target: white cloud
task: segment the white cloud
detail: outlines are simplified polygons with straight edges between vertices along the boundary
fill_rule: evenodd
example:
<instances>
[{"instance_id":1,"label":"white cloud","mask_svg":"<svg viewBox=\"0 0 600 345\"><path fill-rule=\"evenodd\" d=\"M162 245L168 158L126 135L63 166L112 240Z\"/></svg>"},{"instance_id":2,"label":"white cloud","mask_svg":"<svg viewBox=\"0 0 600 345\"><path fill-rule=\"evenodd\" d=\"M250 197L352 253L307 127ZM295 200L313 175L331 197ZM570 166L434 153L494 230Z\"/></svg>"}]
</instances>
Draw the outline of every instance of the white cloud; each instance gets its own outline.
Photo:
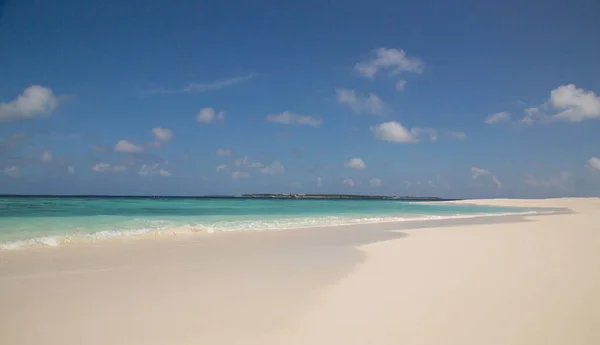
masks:
<instances>
[{"instance_id":1,"label":"white cloud","mask_svg":"<svg viewBox=\"0 0 600 345\"><path fill-rule=\"evenodd\" d=\"M425 128L427 134L428 132L431 141L437 141L437 133L435 129L431 128Z\"/></svg>"},{"instance_id":2,"label":"white cloud","mask_svg":"<svg viewBox=\"0 0 600 345\"><path fill-rule=\"evenodd\" d=\"M190 83L184 90L188 93L194 93L215 90L245 82L250 80L256 76L255 72L247 75L234 77L232 78L219 80L208 83Z\"/></svg>"},{"instance_id":3,"label":"white cloud","mask_svg":"<svg viewBox=\"0 0 600 345\"><path fill-rule=\"evenodd\" d=\"M377 178L373 178L368 182L374 187L378 187L382 185L382 183L381 179Z\"/></svg>"},{"instance_id":4,"label":"white cloud","mask_svg":"<svg viewBox=\"0 0 600 345\"><path fill-rule=\"evenodd\" d=\"M160 94L199 93L216 90L227 87L242 83L250 80L256 76L255 72L250 74L226 79L223 79L205 83L190 83L185 87L181 89L171 89L159 88L143 92L146 94Z\"/></svg>"},{"instance_id":5,"label":"white cloud","mask_svg":"<svg viewBox=\"0 0 600 345\"><path fill-rule=\"evenodd\" d=\"M127 167L122 165L112 165L108 163L98 163L92 166L92 171L97 172L103 173L106 172L123 172L127 170Z\"/></svg>"},{"instance_id":6,"label":"white cloud","mask_svg":"<svg viewBox=\"0 0 600 345\"><path fill-rule=\"evenodd\" d=\"M156 127L152 129L152 132L155 137L156 142L167 142L171 140L174 136L174 132L168 129L159 127Z\"/></svg>"},{"instance_id":7,"label":"white cloud","mask_svg":"<svg viewBox=\"0 0 600 345\"><path fill-rule=\"evenodd\" d=\"M400 49L394 49L381 48L373 50L374 57L366 62L360 62L355 65L355 70L360 74L368 78L373 78L380 70L387 69L389 70L391 75L396 75L405 72L421 73L424 68L424 63L419 57L408 57L404 50Z\"/></svg>"},{"instance_id":8,"label":"white cloud","mask_svg":"<svg viewBox=\"0 0 600 345\"><path fill-rule=\"evenodd\" d=\"M600 119L600 97L594 91L587 91L581 88L577 88L575 84L569 84L560 86L550 92L550 97L546 102L538 107L529 107L524 110L525 114L521 122L530 125L536 122L546 123L563 121L568 122L579 122L592 119Z\"/></svg>"},{"instance_id":9,"label":"white cloud","mask_svg":"<svg viewBox=\"0 0 600 345\"><path fill-rule=\"evenodd\" d=\"M311 116L300 115L296 114L286 111L279 114L270 115L266 116L268 121L274 122L291 125L291 124L306 125L315 127L322 124L322 120Z\"/></svg>"},{"instance_id":10,"label":"white cloud","mask_svg":"<svg viewBox=\"0 0 600 345\"><path fill-rule=\"evenodd\" d=\"M396 83L396 90L399 92L401 92L405 90L406 89L407 81L405 80L398 80Z\"/></svg>"},{"instance_id":11,"label":"white cloud","mask_svg":"<svg viewBox=\"0 0 600 345\"><path fill-rule=\"evenodd\" d=\"M317 189L318 188L322 187L323 181L322 183L322 179L321 177L317 177L316 182Z\"/></svg>"},{"instance_id":12,"label":"white cloud","mask_svg":"<svg viewBox=\"0 0 600 345\"><path fill-rule=\"evenodd\" d=\"M164 177L168 177L172 174L167 170L163 168L160 168L158 163L154 163L156 164L143 164L140 166L140 170L138 171L138 175L143 176L152 176L159 175Z\"/></svg>"},{"instance_id":13,"label":"white cloud","mask_svg":"<svg viewBox=\"0 0 600 345\"><path fill-rule=\"evenodd\" d=\"M234 162L235 166L238 167L244 166L247 165L249 160L247 156L244 156L246 157L235 159Z\"/></svg>"},{"instance_id":14,"label":"white cloud","mask_svg":"<svg viewBox=\"0 0 600 345\"><path fill-rule=\"evenodd\" d=\"M347 185L350 187L354 187L355 183L352 179L348 178L344 178L343 180L342 178L342 184Z\"/></svg>"},{"instance_id":15,"label":"white cloud","mask_svg":"<svg viewBox=\"0 0 600 345\"><path fill-rule=\"evenodd\" d=\"M600 158L595 157L591 157L588 161L589 166L595 169L600 170Z\"/></svg>"},{"instance_id":16,"label":"white cloud","mask_svg":"<svg viewBox=\"0 0 600 345\"><path fill-rule=\"evenodd\" d=\"M216 172L219 172L220 171L228 168L228 165L226 164L223 164L216 166Z\"/></svg>"},{"instance_id":17,"label":"white cloud","mask_svg":"<svg viewBox=\"0 0 600 345\"><path fill-rule=\"evenodd\" d=\"M41 158L42 162L50 162L52 159L52 153L50 151L44 150L41 155Z\"/></svg>"},{"instance_id":18,"label":"white cloud","mask_svg":"<svg viewBox=\"0 0 600 345\"><path fill-rule=\"evenodd\" d=\"M5 121L13 121L31 119L39 116L48 115L59 106L59 99L54 95L52 90L49 88L37 85L33 85L25 89L22 94L15 99L7 103L1 102L0 105L0 122Z\"/></svg>"},{"instance_id":19,"label":"white cloud","mask_svg":"<svg viewBox=\"0 0 600 345\"><path fill-rule=\"evenodd\" d=\"M551 91L549 103L556 109L562 111L552 116L556 120L562 120L572 122L580 122L587 119L600 119L600 97L596 95L593 91L587 91L577 87L573 84L567 84L559 87Z\"/></svg>"},{"instance_id":20,"label":"white cloud","mask_svg":"<svg viewBox=\"0 0 600 345\"><path fill-rule=\"evenodd\" d=\"M484 122L487 124L495 124L508 121L511 117L510 113L506 112L499 112L491 115L485 118Z\"/></svg>"},{"instance_id":21,"label":"white cloud","mask_svg":"<svg viewBox=\"0 0 600 345\"><path fill-rule=\"evenodd\" d=\"M19 177L20 175L20 167L18 166L11 166L3 169L3 173L8 176L13 177Z\"/></svg>"},{"instance_id":22,"label":"white cloud","mask_svg":"<svg viewBox=\"0 0 600 345\"><path fill-rule=\"evenodd\" d=\"M500 180L498 179L496 175L485 169L480 168L476 167L472 167L471 170L472 177L473 179L477 179L481 176L488 176L491 178L492 182L496 184L497 188L501 188L502 184Z\"/></svg>"},{"instance_id":23,"label":"white cloud","mask_svg":"<svg viewBox=\"0 0 600 345\"><path fill-rule=\"evenodd\" d=\"M502 183L501 182L497 177L498 176L492 175L492 181L496 184L497 188L501 188L502 187Z\"/></svg>"},{"instance_id":24,"label":"white cloud","mask_svg":"<svg viewBox=\"0 0 600 345\"><path fill-rule=\"evenodd\" d=\"M223 122L225 118L225 114L221 111L217 112L212 108L208 107L200 110L200 111L197 115L197 121L201 123L209 124L212 123Z\"/></svg>"},{"instance_id":25,"label":"white cloud","mask_svg":"<svg viewBox=\"0 0 600 345\"><path fill-rule=\"evenodd\" d=\"M105 172L113 170L111 164L107 163L98 163L92 166L92 170L96 172Z\"/></svg>"},{"instance_id":26,"label":"white cloud","mask_svg":"<svg viewBox=\"0 0 600 345\"><path fill-rule=\"evenodd\" d=\"M261 168L265 167L263 163L257 162L252 162L246 155L245 157L234 160L234 163L236 167L256 168Z\"/></svg>"},{"instance_id":27,"label":"white cloud","mask_svg":"<svg viewBox=\"0 0 600 345\"><path fill-rule=\"evenodd\" d=\"M145 164L143 164L140 168L139 172L137 173L141 176L148 176L153 174L155 169L158 167L158 164L152 165L152 166Z\"/></svg>"},{"instance_id":28,"label":"white cloud","mask_svg":"<svg viewBox=\"0 0 600 345\"><path fill-rule=\"evenodd\" d=\"M285 168L280 162L276 161L274 162L261 168L260 167L260 172L266 174L280 174L285 172Z\"/></svg>"},{"instance_id":29,"label":"white cloud","mask_svg":"<svg viewBox=\"0 0 600 345\"><path fill-rule=\"evenodd\" d=\"M265 167L264 164L263 164L259 162L251 162L247 164L247 167L250 168L263 168Z\"/></svg>"},{"instance_id":30,"label":"white cloud","mask_svg":"<svg viewBox=\"0 0 600 345\"><path fill-rule=\"evenodd\" d=\"M466 139L466 134L463 132L454 131L450 131L449 133L451 137L458 140L462 140Z\"/></svg>"},{"instance_id":31,"label":"white cloud","mask_svg":"<svg viewBox=\"0 0 600 345\"><path fill-rule=\"evenodd\" d=\"M437 132L435 129L431 128L413 128L412 127L411 132L417 139L425 134L429 136L430 141L437 141Z\"/></svg>"},{"instance_id":32,"label":"white cloud","mask_svg":"<svg viewBox=\"0 0 600 345\"><path fill-rule=\"evenodd\" d=\"M432 128L415 128L407 129L398 122L394 121L385 122L371 128L373 133L378 139L393 142L417 142L424 134L428 135L431 141L437 141L437 131Z\"/></svg>"},{"instance_id":33,"label":"white cloud","mask_svg":"<svg viewBox=\"0 0 600 345\"><path fill-rule=\"evenodd\" d=\"M250 173L238 171L233 171L231 175L233 180L236 180L248 177Z\"/></svg>"},{"instance_id":34,"label":"white cloud","mask_svg":"<svg viewBox=\"0 0 600 345\"><path fill-rule=\"evenodd\" d=\"M356 91L342 88L336 89L338 102L348 107L355 113L360 114L365 113L373 115L382 115L386 113L388 109L387 107L379 97L373 93L371 93L367 96L357 95Z\"/></svg>"},{"instance_id":35,"label":"white cloud","mask_svg":"<svg viewBox=\"0 0 600 345\"><path fill-rule=\"evenodd\" d=\"M355 169L362 169L366 168L366 165L362 159L358 158L352 158L344 163L345 168L346 167L349 167Z\"/></svg>"},{"instance_id":36,"label":"white cloud","mask_svg":"<svg viewBox=\"0 0 600 345\"><path fill-rule=\"evenodd\" d=\"M247 166L249 163L249 158L246 156L242 157L244 158L239 158L234 160L234 163L236 167L238 167Z\"/></svg>"},{"instance_id":37,"label":"white cloud","mask_svg":"<svg viewBox=\"0 0 600 345\"><path fill-rule=\"evenodd\" d=\"M122 140L118 141L114 148L116 150L114 151L130 153L142 152L144 149L143 147L139 145L135 145L135 144L129 141L125 140Z\"/></svg>"},{"instance_id":38,"label":"white cloud","mask_svg":"<svg viewBox=\"0 0 600 345\"><path fill-rule=\"evenodd\" d=\"M534 123L534 122L543 118L544 116L540 111L540 109L535 107L529 107L524 110L525 114L525 117L519 122L530 125Z\"/></svg>"},{"instance_id":39,"label":"white cloud","mask_svg":"<svg viewBox=\"0 0 600 345\"><path fill-rule=\"evenodd\" d=\"M223 156L229 156L233 155L233 150L228 148L218 148L216 151L216 155Z\"/></svg>"},{"instance_id":40,"label":"white cloud","mask_svg":"<svg viewBox=\"0 0 600 345\"><path fill-rule=\"evenodd\" d=\"M71 174L75 174L75 168L72 166L68 166L67 169L68 173Z\"/></svg>"},{"instance_id":41,"label":"white cloud","mask_svg":"<svg viewBox=\"0 0 600 345\"><path fill-rule=\"evenodd\" d=\"M488 170L476 167L472 167L471 170L473 179L477 179L480 176L485 175L489 175L490 173Z\"/></svg>"},{"instance_id":42,"label":"white cloud","mask_svg":"<svg viewBox=\"0 0 600 345\"><path fill-rule=\"evenodd\" d=\"M381 123L379 126L372 127L372 131L377 138L383 140L394 142L416 142L417 139L412 132L408 130L399 123L394 121Z\"/></svg>"},{"instance_id":43,"label":"white cloud","mask_svg":"<svg viewBox=\"0 0 600 345\"><path fill-rule=\"evenodd\" d=\"M561 172L558 176L550 177L544 177L538 178L531 174L526 175L525 182L527 185L538 188L558 188L566 190L571 190L573 187L573 180L571 172Z\"/></svg>"}]
</instances>

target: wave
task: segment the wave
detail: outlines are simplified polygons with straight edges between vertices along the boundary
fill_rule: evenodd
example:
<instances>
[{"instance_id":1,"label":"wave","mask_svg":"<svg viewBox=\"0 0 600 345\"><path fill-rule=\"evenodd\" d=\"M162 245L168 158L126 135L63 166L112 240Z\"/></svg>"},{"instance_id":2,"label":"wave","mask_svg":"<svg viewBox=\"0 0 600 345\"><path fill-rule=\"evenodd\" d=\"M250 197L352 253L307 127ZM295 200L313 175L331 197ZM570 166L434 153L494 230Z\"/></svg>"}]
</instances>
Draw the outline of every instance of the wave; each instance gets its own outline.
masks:
<instances>
[{"instance_id":1,"label":"wave","mask_svg":"<svg viewBox=\"0 0 600 345\"><path fill-rule=\"evenodd\" d=\"M187 226L175 227L167 229L146 228L130 230L105 230L87 234L80 234L62 235L37 237L29 239L0 243L0 250L12 250L36 247L55 247L63 245L81 243L92 243L106 241L115 241L133 239L150 238L169 237L197 233L208 233L212 231L200 227L188 225Z\"/></svg>"},{"instance_id":2,"label":"wave","mask_svg":"<svg viewBox=\"0 0 600 345\"><path fill-rule=\"evenodd\" d=\"M91 243L107 241L117 241L134 239L170 237L204 233L209 234L217 232L256 231L272 231L322 227L341 226L363 224L389 223L411 221L425 221L451 219L460 219L516 215L551 214L556 211L523 211L521 212L488 213L441 215L414 215L392 216L343 217L339 216L292 218L232 221L226 221L216 222L209 225L197 224L187 224L169 227L164 225L163 221L155 222L163 225L158 227L146 227L138 229L114 230L105 230L89 233L37 237L29 239L0 243L0 250L13 250L36 247L57 247L62 245L82 243Z\"/></svg>"}]
</instances>

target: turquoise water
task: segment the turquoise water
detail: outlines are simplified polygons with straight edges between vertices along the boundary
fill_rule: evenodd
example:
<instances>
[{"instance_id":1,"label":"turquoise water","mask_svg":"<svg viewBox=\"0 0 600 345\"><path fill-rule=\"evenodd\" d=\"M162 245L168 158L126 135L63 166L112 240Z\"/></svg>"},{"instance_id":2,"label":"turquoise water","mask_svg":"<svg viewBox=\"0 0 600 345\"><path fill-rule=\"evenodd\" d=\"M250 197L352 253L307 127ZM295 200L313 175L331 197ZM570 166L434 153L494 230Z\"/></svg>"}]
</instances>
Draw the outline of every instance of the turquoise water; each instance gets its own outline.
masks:
<instances>
[{"instance_id":1,"label":"turquoise water","mask_svg":"<svg viewBox=\"0 0 600 345\"><path fill-rule=\"evenodd\" d=\"M388 200L336 200L209 198L200 199L188 198L53 198L11 197L0 199L0 249L14 249L31 246L54 246L80 240L96 241L104 239L145 235L163 235L198 232L269 230L393 221L437 219L526 212L531 210L512 208L463 205L444 205Z\"/></svg>"}]
</instances>

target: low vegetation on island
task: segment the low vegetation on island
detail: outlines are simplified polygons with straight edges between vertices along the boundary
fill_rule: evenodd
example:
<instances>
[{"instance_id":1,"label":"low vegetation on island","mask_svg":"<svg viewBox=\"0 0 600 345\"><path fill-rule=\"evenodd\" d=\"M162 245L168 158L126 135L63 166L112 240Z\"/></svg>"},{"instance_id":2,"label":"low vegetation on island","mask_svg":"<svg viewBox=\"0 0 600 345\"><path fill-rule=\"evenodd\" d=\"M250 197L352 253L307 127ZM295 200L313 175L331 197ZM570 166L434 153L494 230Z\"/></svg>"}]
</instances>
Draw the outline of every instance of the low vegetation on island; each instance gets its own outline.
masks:
<instances>
[{"instance_id":1,"label":"low vegetation on island","mask_svg":"<svg viewBox=\"0 0 600 345\"><path fill-rule=\"evenodd\" d=\"M242 197L247 198L266 198L289 199L370 199L393 200L408 200L431 201L439 201L443 199L437 197L426 197L404 196L393 196L371 195L363 195L341 194L243 194Z\"/></svg>"}]
</instances>

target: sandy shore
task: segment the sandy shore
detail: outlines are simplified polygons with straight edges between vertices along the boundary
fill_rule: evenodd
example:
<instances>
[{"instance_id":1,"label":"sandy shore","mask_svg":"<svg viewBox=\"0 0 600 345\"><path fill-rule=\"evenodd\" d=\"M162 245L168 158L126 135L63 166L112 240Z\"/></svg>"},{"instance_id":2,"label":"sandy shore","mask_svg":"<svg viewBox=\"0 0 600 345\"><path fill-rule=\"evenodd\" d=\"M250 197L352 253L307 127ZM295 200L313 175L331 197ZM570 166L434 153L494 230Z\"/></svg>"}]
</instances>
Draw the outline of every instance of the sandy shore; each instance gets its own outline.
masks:
<instances>
[{"instance_id":1,"label":"sandy shore","mask_svg":"<svg viewBox=\"0 0 600 345\"><path fill-rule=\"evenodd\" d=\"M508 217L355 226L262 233L215 234L206 236L71 246L53 249L34 249L0 253L0 344L311 344L478 344L600 344L600 199L548 199L544 200L471 200L467 202L489 205L568 208L574 213L538 216Z\"/></svg>"}]
</instances>

